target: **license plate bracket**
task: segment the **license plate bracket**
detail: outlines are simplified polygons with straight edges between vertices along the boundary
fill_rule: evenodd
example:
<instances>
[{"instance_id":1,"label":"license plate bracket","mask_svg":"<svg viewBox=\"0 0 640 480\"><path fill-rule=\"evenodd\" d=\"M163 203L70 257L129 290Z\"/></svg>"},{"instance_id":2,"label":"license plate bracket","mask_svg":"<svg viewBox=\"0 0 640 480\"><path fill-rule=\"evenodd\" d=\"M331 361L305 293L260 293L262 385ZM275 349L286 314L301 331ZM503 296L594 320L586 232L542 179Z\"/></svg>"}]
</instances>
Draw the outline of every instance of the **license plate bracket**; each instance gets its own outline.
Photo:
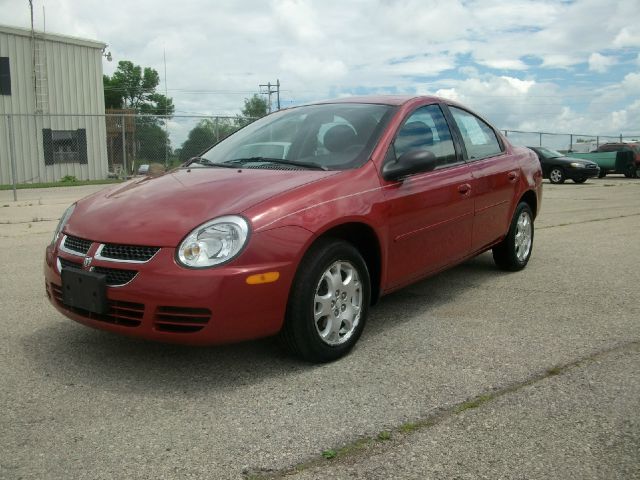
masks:
<instances>
[{"instance_id":1,"label":"license plate bracket","mask_svg":"<svg viewBox=\"0 0 640 480\"><path fill-rule=\"evenodd\" d=\"M65 305L88 311L93 313L102 314L108 313L108 305L106 295L106 275L94 272L81 270L73 268L63 268L61 272L62 282L62 300Z\"/></svg>"}]
</instances>

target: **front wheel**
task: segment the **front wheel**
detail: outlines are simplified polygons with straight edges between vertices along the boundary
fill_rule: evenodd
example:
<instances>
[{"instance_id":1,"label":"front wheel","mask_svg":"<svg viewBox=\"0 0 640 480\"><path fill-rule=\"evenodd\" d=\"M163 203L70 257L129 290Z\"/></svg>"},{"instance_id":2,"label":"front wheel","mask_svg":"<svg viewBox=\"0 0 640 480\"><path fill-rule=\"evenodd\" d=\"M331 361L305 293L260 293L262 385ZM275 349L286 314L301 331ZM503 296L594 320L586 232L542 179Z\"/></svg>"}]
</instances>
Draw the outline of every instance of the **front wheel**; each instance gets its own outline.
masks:
<instances>
[{"instance_id":1,"label":"front wheel","mask_svg":"<svg viewBox=\"0 0 640 480\"><path fill-rule=\"evenodd\" d=\"M576 183L581 184L586 182L587 178L588 177L578 177L580 178L575 178L572 180Z\"/></svg>"},{"instance_id":2,"label":"front wheel","mask_svg":"<svg viewBox=\"0 0 640 480\"><path fill-rule=\"evenodd\" d=\"M527 264L531 255L533 242L534 232L533 215L530 206L525 202L520 202L516 209L508 232L503 241L494 247L492 252L495 263L499 268L510 271L518 271L523 269Z\"/></svg>"},{"instance_id":3,"label":"front wheel","mask_svg":"<svg viewBox=\"0 0 640 480\"><path fill-rule=\"evenodd\" d=\"M552 168L549 174L549 178L551 183L556 184L560 184L564 183L565 179L565 176L563 170L559 167L556 167Z\"/></svg>"},{"instance_id":4,"label":"front wheel","mask_svg":"<svg viewBox=\"0 0 640 480\"><path fill-rule=\"evenodd\" d=\"M370 278L366 263L356 248L345 241L334 239L321 239L309 249L300 264L290 294L285 323L280 335L283 344L293 353L311 362L327 362L335 360L347 354L356 343L362 332L366 321L370 299Z\"/></svg>"}]
</instances>

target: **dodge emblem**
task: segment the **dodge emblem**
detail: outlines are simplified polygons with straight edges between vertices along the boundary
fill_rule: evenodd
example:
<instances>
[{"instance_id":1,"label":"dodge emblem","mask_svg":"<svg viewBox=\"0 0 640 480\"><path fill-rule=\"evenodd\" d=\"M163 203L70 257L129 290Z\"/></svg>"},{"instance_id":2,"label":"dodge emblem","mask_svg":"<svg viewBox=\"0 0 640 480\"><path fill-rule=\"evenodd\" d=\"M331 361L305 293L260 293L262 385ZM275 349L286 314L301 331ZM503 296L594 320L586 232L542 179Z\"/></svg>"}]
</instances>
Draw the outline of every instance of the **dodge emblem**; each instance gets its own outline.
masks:
<instances>
[{"instance_id":1,"label":"dodge emblem","mask_svg":"<svg viewBox=\"0 0 640 480\"><path fill-rule=\"evenodd\" d=\"M91 265L92 261L92 257L88 256L84 258L83 265L86 269L87 268Z\"/></svg>"}]
</instances>

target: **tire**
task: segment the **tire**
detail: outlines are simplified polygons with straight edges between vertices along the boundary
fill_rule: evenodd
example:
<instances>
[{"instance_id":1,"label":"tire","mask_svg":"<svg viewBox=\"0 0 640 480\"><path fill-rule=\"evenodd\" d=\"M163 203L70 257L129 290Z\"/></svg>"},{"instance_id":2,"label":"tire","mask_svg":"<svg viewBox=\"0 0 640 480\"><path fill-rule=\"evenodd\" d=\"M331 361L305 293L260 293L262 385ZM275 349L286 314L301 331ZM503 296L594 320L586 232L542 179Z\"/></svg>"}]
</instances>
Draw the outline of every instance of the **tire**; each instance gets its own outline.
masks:
<instances>
[{"instance_id":1,"label":"tire","mask_svg":"<svg viewBox=\"0 0 640 480\"><path fill-rule=\"evenodd\" d=\"M560 184L564 183L565 179L565 175L563 171L560 167L554 167L550 170L549 174L549 178L551 183L556 184Z\"/></svg>"},{"instance_id":2,"label":"tire","mask_svg":"<svg viewBox=\"0 0 640 480\"><path fill-rule=\"evenodd\" d=\"M518 271L523 269L527 264L530 258L532 252L534 233L534 226L532 210L526 202L520 202L515 211L507 234L503 241L494 247L492 251L494 260L497 266L503 270L512 271Z\"/></svg>"},{"instance_id":3,"label":"tire","mask_svg":"<svg viewBox=\"0 0 640 480\"><path fill-rule=\"evenodd\" d=\"M625 169L624 174L625 178L636 178L636 167L635 163L631 163L630 164L629 163Z\"/></svg>"},{"instance_id":4,"label":"tire","mask_svg":"<svg viewBox=\"0 0 640 480\"><path fill-rule=\"evenodd\" d=\"M580 177L578 178L574 178L573 181L578 184L586 183L587 177Z\"/></svg>"},{"instance_id":5,"label":"tire","mask_svg":"<svg viewBox=\"0 0 640 480\"><path fill-rule=\"evenodd\" d=\"M601 167L601 169L598 175L598 178L604 178L606 176L607 172L603 169Z\"/></svg>"},{"instance_id":6,"label":"tire","mask_svg":"<svg viewBox=\"0 0 640 480\"><path fill-rule=\"evenodd\" d=\"M367 319L371 292L369 273L365 262L357 249L347 242L335 239L328 238L317 241L303 257L292 286L284 325L280 335L281 343L292 353L310 362L321 363L333 361L347 354L359 339Z\"/></svg>"},{"instance_id":7,"label":"tire","mask_svg":"<svg viewBox=\"0 0 640 480\"><path fill-rule=\"evenodd\" d=\"M634 178L640 178L640 166L637 166L635 172Z\"/></svg>"}]
</instances>

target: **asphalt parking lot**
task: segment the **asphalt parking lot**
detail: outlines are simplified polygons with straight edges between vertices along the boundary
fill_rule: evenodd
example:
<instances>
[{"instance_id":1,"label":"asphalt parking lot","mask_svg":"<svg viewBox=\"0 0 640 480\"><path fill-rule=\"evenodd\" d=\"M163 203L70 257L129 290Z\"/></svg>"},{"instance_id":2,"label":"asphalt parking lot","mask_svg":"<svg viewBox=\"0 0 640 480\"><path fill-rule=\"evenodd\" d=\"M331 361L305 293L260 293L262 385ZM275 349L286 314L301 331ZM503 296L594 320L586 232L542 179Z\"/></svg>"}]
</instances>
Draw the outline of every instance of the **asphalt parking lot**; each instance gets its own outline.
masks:
<instances>
[{"instance_id":1,"label":"asphalt parking lot","mask_svg":"<svg viewBox=\"0 0 640 480\"><path fill-rule=\"evenodd\" d=\"M640 254L640 180L612 176L583 184L545 185L541 214L537 220L532 260L523 272L506 274L494 268L490 252L389 296L374 307L362 338L350 356L329 365L307 365L283 354L272 339L216 348L191 348L142 342L86 328L58 314L45 298L42 270L44 250L59 216L70 202L100 187L82 187L19 191L19 202L11 202L11 192L0 192L0 261L3 266L0 353L0 409L0 479L211 478L576 478L589 479L640 478Z\"/></svg>"}]
</instances>

